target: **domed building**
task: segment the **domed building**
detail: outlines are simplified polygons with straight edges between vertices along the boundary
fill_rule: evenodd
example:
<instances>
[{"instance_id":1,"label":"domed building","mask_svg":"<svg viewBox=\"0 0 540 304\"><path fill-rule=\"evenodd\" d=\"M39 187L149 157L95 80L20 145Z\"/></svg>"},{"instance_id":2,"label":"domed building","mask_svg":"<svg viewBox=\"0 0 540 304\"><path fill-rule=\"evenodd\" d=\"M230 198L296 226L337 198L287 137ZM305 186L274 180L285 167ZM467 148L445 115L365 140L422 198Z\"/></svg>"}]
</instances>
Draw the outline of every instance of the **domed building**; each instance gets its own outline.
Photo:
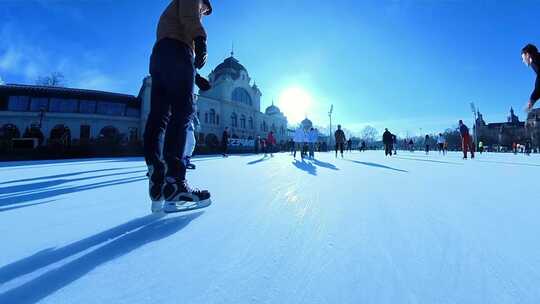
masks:
<instances>
[{"instance_id":1,"label":"domed building","mask_svg":"<svg viewBox=\"0 0 540 304\"><path fill-rule=\"evenodd\" d=\"M311 120L310 121L307 117L301 122L301 126L302 126L304 130L310 130L313 126L313 124Z\"/></svg>"},{"instance_id":2,"label":"domed building","mask_svg":"<svg viewBox=\"0 0 540 304\"><path fill-rule=\"evenodd\" d=\"M287 119L277 106L273 104L265 109L265 113L261 112L261 92L255 83L253 83L246 68L232 54L210 72L209 78L212 88L208 91L199 93L197 103L197 114L201 124L197 135L198 143L210 146L218 145L225 127L228 127L231 138L243 139L247 142L260 136L265 138L270 131L274 131L275 136L278 143L286 141L287 137Z\"/></svg>"}]
</instances>

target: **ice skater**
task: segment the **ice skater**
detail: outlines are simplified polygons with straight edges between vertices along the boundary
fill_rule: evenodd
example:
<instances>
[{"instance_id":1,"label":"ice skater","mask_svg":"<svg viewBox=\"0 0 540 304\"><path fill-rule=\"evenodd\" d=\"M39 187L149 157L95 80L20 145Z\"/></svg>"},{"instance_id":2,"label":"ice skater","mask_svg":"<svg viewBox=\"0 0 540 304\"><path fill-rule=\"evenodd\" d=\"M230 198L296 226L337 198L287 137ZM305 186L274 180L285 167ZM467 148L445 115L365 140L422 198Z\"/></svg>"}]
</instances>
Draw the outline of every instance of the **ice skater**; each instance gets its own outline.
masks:
<instances>
[{"instance_id":1,"label":"ice skater","mask_svg":"<svg viewBox=\"0 0 540 304\"><path fill-rule=\"evenodd\" d=\"M294 143L294 148L293 157L296 158L297 149L298 150L300 150L302 160L304 157L304 142L306 138L305 130L304 130L301 125L300 127L296 129L293 137Z\"/></svg>"},{"instance_id":2,"label":"ice skater","mask_svg":"<svg viewBox=\"0 0 540 304\"><path fill-rule=\"evenodd\" d=\"M528 66L530 66L536 74L536 78L534 90L530 96L529 100L526 107L526 111L529 112L532 110L535 104L540 98L540 75L539 77L540 69L540 54L536 46L532 44L527 44L522 50L521 54L523 62Z\"/></svg>"},{"instance_id":3,"label":"ice skater","mask_svg":"<svg viewBox=\"0 0 540 304\"><path fill-rule=\"evenodd\" d=\"M183 157L186 143L187 129L194 111L193 106L193 90L197 68L201 69L205 64L207 59L206 32L202 24L202 17L211 14L212 10L209 0L173 0L168 6L160 17L157 33L157 37L150 60L150 74L152 79L150 112L148 116L144 134L144 151L145 161L148 167L149 185L149 194L152 201L151 212L174 212L178 203L209 201L211 196L208 190L193 190L188 184L186 177L186 163ZM161 139L164 135L164 144L161 148Z\"/></svg>"},{"instance_id":4,"label":"ice skater","mask_svg":"<svg viewBox=\"0 0 540 304\"><path fill-rule=\"evenodd\" d=\"M343 158L344 145L346 141L346 137L344 132L341 128L341 125L338 125L338 129L336 130L334 135L336 144L335 147L335 154L337 159L338 154L338 150L339 150L342 158Z\"/></svg>"},{"instance_id":5,"label":"ice skater","mask_svg":"<svg viewBox=\"0 0 540 304\"><path fill-rule=\"evenodd\" d=\"M446 155L445 146L446 142L446 138L444 137L442 133L441 133L438 135L437 142L439 155L440 154Z\"/></svg>"},{"instance_id":6,"label":"ice skater","mask_svg":"<svg viewBox=\"0 0 540 304\"><path fill-rule=\"evenodd\" d=\"M463 159L467 159L467 151L470 150L471 158L474 159L474 147L473 147L468 127L464 124L462 120L459 120L459 130L462 140L462 148L464 156Z\"/></svg>"},{"instance_id":7,"label":"ice skater","mask_svg":"<svg viewBox=\"0 0 540 304\"><path fill-rule=\"evenodd\" d=\"M222 134L222 139L221 143L222 147L222 156L226 158L227 156L228 158L228 145L230 136L228 132L228 127L225 127L225 128Z\"/></svg>"},{"instance_id":8,"label":"ice skater","mask_svg":"<svg viewBox=\"0 0 540 304\"><path fill-rule=\"evenodd\" d=\"M318 136L318 132L316 129L312 128L311 128L307 135L308 139L309 151L309 158L314 159L315 155L315 150L317 142Z\"/></svg>"},{"instance_id":9,"label":"ice skater","mask_svg":"<svg viewBox=\"0 0 540 304\"><path fill-rule=\"evenodd\" d=\"M397 136L394 134L392 134L392 138L393 152L394 155L397 155Z\"/></svg>"},{"instance_id":10,"label":"ice skater","mask_svg":"<svg viewBox=\"0 0 540 304\"><path fill-rule=\"evenodd\" d=\"M385 150L385 156L392 156L393 144L393 136L391 132L386 128L385 127L385 131L383 134L383 142Z\"/></svg>"},{"instance_id":11,"label":"ice skater","mask_svg":"<svg viewBox=\"0 0 540 304\"><path fill-rule=\"evenodd\" d=\"M276 144L276 139L275 139L273 131L270 131L268 134L266 142L265 158L269 152L271 157L273 157L273 153L274 147Z\"/></svg>"},{"instance_id":12,"label":"ice skater","mask_svg":"<svg viewBox=\"0 0 540 304\"><path fill-rule=\"evenodd\" d=\"M431 136L427 135L426 134L424 143L425 145L425 149L426 155L429 155L430 149L430 137Z\"/></svg>"}]
</instances>

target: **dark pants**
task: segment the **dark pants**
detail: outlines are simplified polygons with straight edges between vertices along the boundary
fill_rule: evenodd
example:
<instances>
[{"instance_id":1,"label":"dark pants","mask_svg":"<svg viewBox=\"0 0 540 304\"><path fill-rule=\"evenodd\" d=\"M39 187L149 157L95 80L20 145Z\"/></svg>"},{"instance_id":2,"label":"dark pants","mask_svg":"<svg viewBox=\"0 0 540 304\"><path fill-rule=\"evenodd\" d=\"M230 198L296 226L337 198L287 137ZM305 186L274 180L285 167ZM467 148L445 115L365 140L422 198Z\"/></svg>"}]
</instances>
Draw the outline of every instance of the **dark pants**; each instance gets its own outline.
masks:
<instances>
[{"instance_id":1,"label":"dark pants","mask_svg":"<svg viewBox=\"0 0 540 304\"><path fill-rule=\"evenodd\" d=\"M342 156L343 156L344 147L344 143L336 143L335 149L336 155L337 156L338 152L339 150Z\"/></svg>"},{"instance_id":2,"label":"dark pants","mask_svg":"<svg viewBox=\"0 0 540 304\"><path fill-rule=\"evenodd\" d=\"M472 158L474 158L474 146L473 146L469 135L466 135L462 137L462 148L464 156L464 158L467 158L467 152L470 151L471 157Z\"/></svg>"},{"instance_id":3,"label":"dark pants","mask_svg":"<svg viewBox=\"0 0 540 304\"><path fill-rule=\"evenodd\" d=\"M393 146L393 144L389 143L387 144L385 144L385 156L389 156L388 155L392 156Z\"/></svg>"},{"instance_id":4,"label":"dark pants","mask_svg":"<svg viewBox=\"0 0 540 304\"><path fill-rule=\"evenodd\" d=\"M144 150L145 160L148 165L153 165L156 170L165 172L164 160L167 166L167 176L178 178L184 181L186 173L186 161L181 157L184 153L188 125L194 112L193 105L193 90L195 71L192 52L190 48L182 42L171 39L163 39L154 46L150 61L150 73L152 77L151 106L144 134ZM161 144L162 138L164 138L163 148Z\"/></svg>"}]
</instances>

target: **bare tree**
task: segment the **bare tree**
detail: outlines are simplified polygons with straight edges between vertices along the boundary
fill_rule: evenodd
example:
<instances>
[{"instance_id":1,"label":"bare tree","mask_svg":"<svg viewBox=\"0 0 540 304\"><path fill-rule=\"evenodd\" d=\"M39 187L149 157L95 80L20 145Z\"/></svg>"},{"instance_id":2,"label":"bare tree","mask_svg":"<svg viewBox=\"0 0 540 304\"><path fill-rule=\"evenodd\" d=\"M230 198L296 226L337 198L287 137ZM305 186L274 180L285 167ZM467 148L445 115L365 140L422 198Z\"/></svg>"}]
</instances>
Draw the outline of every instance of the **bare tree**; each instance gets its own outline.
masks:
<instances>
[{"instance_id":1,"label":"bare tree","mask_svg":"<svg viewBox=\"0 0 540 304\"><path fill-rule=\"evenodd\" d=\"M360 138L367 143L371 143L375 141L378 135L378 131L373 127L368 125L360 132Z\"/></svg>"},{"instance_id":2,"label":"bare tree","mask_svg":"<svg viewBox=\"0 0 540 304\"><path fill-rule=\"evenodd\" d=\"M62 87L64 83L64 76L62 73L58 72L52 72L50 75L38 77L36 81L36 85L45 86Z\"/></svg>"}]
</instances>

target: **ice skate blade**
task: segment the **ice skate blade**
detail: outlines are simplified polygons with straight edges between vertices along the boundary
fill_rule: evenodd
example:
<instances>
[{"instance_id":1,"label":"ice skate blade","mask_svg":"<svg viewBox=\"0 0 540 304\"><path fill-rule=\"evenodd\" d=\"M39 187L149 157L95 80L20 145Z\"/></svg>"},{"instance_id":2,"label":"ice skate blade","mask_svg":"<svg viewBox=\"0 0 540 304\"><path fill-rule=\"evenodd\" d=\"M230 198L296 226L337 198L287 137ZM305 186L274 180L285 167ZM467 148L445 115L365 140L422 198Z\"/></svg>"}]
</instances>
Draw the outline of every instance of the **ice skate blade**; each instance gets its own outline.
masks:
<instances>
[{"instance_id":1,"label":"ice skate blade","mask_svg":"<svg viewBox=\"0 0 540 304\"><path fill-rule=\"evenodd\" d=\"M184 212L201 209L208 207L209 207L212 203L211 199L201 201L197 202L181 201L177 202L171 201L166 201L162 211L165 213L175 213Z\"/></svg>"}]
</instances>

